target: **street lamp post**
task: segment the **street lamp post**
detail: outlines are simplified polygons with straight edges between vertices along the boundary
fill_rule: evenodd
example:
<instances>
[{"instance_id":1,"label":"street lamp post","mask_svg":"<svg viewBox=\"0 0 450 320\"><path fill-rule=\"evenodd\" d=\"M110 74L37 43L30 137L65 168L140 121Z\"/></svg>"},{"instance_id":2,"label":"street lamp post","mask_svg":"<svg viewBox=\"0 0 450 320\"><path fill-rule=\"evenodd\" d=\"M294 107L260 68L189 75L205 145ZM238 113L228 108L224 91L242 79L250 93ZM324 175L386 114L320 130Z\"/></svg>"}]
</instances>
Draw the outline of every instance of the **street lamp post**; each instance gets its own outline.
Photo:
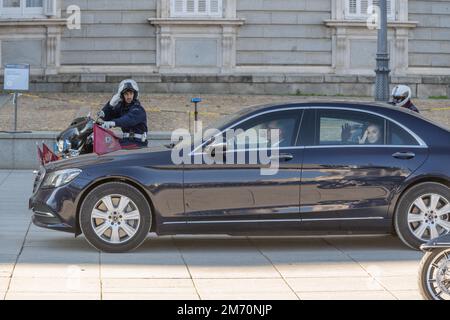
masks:
<instances>
[{"instance_id":1,"label":"street lamp post","mask_svg":"<svg viewBox=\"0 0 450 320\"><path fill-rule=\"evenodd\" d=\"M377 63L376 69L375 100L387 102L389 99L389 72L390 74L389 65L389 59L387 36L387 0L379 0L380 12L380 26L378 30L377 53L376 61Z\"/></svg>"}]
</instances>

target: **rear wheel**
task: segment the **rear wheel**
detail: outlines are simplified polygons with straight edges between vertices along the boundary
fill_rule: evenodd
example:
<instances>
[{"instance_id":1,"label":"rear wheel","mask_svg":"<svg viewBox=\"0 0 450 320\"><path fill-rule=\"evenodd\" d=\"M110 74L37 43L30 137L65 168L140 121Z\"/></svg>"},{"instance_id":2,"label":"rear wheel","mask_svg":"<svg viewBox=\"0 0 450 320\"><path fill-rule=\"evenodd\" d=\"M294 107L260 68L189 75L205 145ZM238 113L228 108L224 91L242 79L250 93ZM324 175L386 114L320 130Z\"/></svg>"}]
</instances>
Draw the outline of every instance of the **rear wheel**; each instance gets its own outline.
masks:
<instances>
[{"instance_id":1,"label":"rear wheel","mask_svg":"<svg viewBox=\"0 0 450 320\"><path fill-rule=\"evenodd\" d=\"M419 276L418 282L420 291L424 299L431 300L450 300L450 248L445 249L434 249L433 251L427 252L421 260Z\"/></svg>"},{"instance_id":2,"label":"rear wheel","mask_svg":"<svg viewBox=\"0 0 450 320\"><path fill-rule=\"evenodd\" d=\"M440 236L450 232L450 189L446 186L438 183L430 182L419 184L413 187L404 194L399 203L395 217L395 228L397 233L403 242L414 249L419 249L420 245Z\"/></svg>"},{"instance_id":3,"label":"rear wheel","mask_svg":"<svg viewBox=\"0 0 450 320\"><path fill-rule=\"evenodd\" d=\"M109 182L101 185L92 190L85 199L82 205L80 213L80 223L81 229L88 242L97 249L106 252L117 253L131 251L141 245L148 235L152 223L151 214L148 202L141 192L132 186L119 182Z\"/></svg>"}]
</instances>

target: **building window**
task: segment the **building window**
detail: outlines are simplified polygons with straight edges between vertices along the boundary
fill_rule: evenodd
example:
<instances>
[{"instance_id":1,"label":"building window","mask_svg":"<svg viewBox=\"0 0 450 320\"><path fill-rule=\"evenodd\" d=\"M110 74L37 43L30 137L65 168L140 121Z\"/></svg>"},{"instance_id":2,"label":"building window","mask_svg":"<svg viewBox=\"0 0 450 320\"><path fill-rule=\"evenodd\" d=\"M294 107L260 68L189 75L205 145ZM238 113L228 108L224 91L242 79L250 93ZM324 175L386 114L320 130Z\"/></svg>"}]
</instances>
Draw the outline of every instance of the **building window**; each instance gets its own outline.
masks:
<instances>
[{"instance_id":1,"label":"building window","mask_svg":"<svg viewBox=\"0 0 450 320\"><path fill-rule=\"evenodd\" d=\"M222 17L222 0L171 0L171 16L174 17Z\"/></svg>"},{"instance_id":2,"label":"building window","mask_svg":"<svg viewBox=\"0 0 450 320\"><path fill-rule=\"evenodd\" d=\"M378 6L378 0L346 0L345 13L345 17L348 19L367 19L370 15L374 13L375 11L374 7ZM387 5L388 19L392 20L396 20L395 0L387 0Z\"/></svg>"},{"instance_id":3,"label":"building window","mask_svg":"<svg viewBox=\"0 0 450 320\"><path fill-rule=\"evenodd\" d=\"M44 14L44 0L0 0L0 17L10 18L33 17L42 17Z\"/></svg>"}]
</instances>

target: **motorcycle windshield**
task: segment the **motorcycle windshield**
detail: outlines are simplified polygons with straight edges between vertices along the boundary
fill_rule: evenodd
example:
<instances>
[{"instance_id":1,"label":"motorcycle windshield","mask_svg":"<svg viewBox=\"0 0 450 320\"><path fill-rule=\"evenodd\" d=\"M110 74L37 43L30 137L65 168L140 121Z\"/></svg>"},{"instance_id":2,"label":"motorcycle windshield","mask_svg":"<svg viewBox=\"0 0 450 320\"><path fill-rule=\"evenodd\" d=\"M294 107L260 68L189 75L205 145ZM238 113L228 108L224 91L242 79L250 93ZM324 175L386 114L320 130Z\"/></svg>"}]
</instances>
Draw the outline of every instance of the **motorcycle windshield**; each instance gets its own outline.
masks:
<instances>
[{"instance_id":1,"label":"motorcycle windshield","mask_svg":"<svg viewBox=\"0 0 450 320\"><path fill-rule=\"evenodd\" d=\"M84 106L83 106L79 108L75 114L75 116L74 118L91 117L91 111L90 107Z\"/></svg>"}]
</instances>

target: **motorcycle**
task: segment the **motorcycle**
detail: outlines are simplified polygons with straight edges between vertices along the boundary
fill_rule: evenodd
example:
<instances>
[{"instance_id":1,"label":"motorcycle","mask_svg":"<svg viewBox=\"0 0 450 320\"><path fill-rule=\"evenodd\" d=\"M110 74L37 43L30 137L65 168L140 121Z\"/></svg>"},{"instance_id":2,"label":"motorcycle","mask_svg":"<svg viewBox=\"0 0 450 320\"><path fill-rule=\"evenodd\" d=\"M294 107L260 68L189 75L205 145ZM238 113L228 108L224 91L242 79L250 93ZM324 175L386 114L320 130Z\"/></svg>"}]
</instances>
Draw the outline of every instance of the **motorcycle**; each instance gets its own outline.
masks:
<instances>
[{"instance_id":1,"label":"motorcycle","mask_svg":"<svg viewBox=\"0 0 450 320\"><path fill-rule=\"evenodd\" d=\"M420 264L419 271L419 286L421 294L425 300L450 300L450 233L432 240L421 246L421 250L425 252Z\"/></svg>"},{"instance_id":2,"label":"motorcycle","mask_svg":"<svg viewBox=\"0 0 450 320\"><path fill-rule=\"evenodd\" d=\"M56 155L61 158L66 158L75 157L84 154L93 153L93 143L94 139L93 134L94 124L99 124L98 119L94 119L88 114L87 116L74 119L70 124L68 128L63 131L57 136L54 148Z\"/></svg>"}]
</instances>

